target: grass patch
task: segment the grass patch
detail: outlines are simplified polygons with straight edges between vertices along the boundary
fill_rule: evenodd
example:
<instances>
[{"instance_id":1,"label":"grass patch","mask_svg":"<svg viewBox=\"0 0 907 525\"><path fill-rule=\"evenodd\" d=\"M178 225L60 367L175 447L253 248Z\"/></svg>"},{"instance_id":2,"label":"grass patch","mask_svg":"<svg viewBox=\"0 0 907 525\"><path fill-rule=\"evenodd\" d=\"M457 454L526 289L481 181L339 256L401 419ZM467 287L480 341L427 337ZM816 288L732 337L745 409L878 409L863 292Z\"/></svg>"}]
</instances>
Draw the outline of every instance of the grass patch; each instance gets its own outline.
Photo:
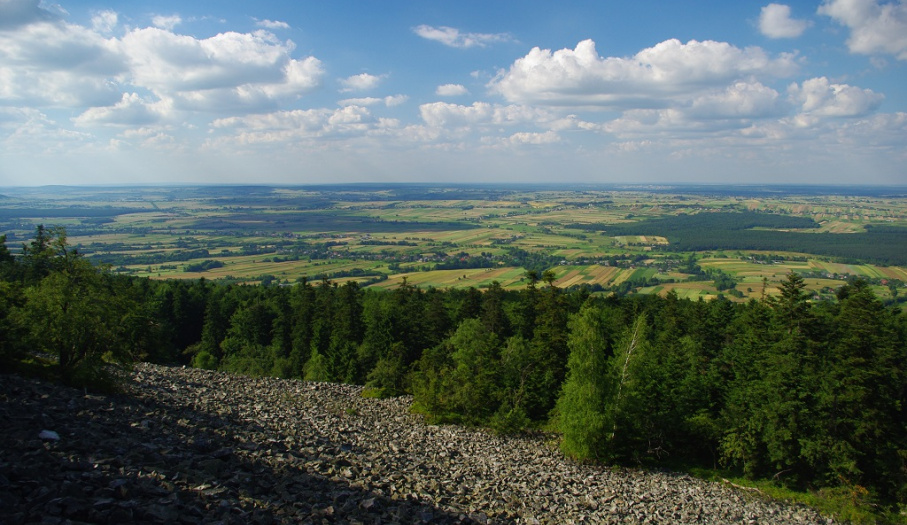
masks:
<instances>
[{"instance_id":1,"label":"grass patch","mask_svg":"<svg viewBox=\"0 0 907 525\"><path fill-rule=\"evenodd\" d=\"M753 480L737 477L726 471L696 468L686 470L692 475L710 481L724 483L756 496L787 503L804 505L815 509L824 515L833 517L837 520L858 524L875 524L880 523L907 524L907 509L885 509L874 503L868 491L860 486L845 486L808 491L799 491L784 487L767 480Z\"/></svg>"},{"instance_id":2,"label":"grass patch","mask_svg":"<svg viewBox=\"0 0 907 525\"><path fill-rule=\"evenodd\" d=\"M386 397L382 395L382 390L377 388L364 388L361 392L361 397L365 398L380 399Z\"/></svg>"}]
</instances>

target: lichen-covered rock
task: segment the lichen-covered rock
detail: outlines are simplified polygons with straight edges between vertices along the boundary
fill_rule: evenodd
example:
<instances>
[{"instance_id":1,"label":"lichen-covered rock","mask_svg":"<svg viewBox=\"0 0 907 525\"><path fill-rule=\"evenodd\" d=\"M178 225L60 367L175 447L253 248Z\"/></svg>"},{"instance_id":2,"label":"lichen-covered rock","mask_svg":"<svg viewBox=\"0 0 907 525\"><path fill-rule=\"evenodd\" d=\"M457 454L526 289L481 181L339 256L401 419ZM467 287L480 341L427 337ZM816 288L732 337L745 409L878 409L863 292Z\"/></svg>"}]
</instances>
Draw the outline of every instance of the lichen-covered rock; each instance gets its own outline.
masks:
<instances>
[{"instance_id":1,"label":"lichen-covered rock","mask_svg":"<svg viewBox=\"0 0 907 525\"><path fill-rule=\"evenodd\" d=\"M769 501L724 485L706 482L683 475L578 465L562 458L548 436L499 437L477 430L448 426L430 426L409 412L411 398L364 399L356 386L236 376L202 370L139 364L126 393L113 396L87 395L82 391L8 375L0 375L0 523L87 521L101 524L140 521L156 523L664 523L832 523L810 509ZM47 439L45 431L52 431L60 439Z\"/></svg>"}]
</instances>

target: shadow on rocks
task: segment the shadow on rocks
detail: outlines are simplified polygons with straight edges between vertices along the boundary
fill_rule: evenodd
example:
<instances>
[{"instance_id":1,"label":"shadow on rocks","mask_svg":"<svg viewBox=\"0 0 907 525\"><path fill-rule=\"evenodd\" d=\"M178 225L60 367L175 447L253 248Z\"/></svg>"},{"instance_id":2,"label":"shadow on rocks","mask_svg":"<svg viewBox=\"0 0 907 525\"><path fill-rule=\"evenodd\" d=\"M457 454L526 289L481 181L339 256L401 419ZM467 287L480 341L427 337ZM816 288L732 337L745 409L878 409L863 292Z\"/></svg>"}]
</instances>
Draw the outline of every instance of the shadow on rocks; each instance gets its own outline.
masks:
<instances>
[{"instance_id":1,"label":"shadow on rocks","mask_svg":"<svg viewBox=\"0 0 907 525\"><path fill-rule=\"evenodd\" d=\"M89 522L96 523L152 522L157 523L450 523L474 522L468 515L447 512L415 496L402 497L377 493L344 478L344 461L335 459L337 452L350 446L319 438L289 445L278 435L262 440L269 431L255 422L233 415L227 406L223 412L196 409L171 391L155 395L154 387L133 393L98 397L76 389L0 373L0 522L9 524Z\"/></svg>"}]
</instances>

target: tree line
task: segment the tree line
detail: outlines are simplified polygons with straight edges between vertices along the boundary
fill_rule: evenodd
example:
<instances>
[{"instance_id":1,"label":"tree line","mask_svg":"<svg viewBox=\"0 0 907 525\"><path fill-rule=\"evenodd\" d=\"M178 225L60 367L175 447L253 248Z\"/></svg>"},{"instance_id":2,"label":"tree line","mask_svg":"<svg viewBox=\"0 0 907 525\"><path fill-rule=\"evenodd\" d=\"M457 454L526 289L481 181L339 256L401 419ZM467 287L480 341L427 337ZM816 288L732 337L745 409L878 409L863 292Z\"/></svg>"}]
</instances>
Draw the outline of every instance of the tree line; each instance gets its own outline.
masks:
<instances>
[{"instance_id":1,"label":"tree line","mask_svg":"<svg viewBox=\"0 0 907 525\"><path fill-rule=\"evenodd\" d=\"M9 364L51 355L61 379L76 383L102 380L106 363L140 360L183 364L238 373L363 384L372 396L414 395L414 408L433 422L487 426L500 432L550 428L560 433L562 451L578 460L650 465L723 467L801 489L828 487L836 490L865 491L881 504L907 503L907 376L907 316L883 304L863 281L854 280L838 290L836 301L812 302L801 277L791 272L777 296L746 302L680 300L677 296L593 295L586 289L561 290L554 285L554 273L527 270L527 287L514 292L494 283L485 291L421 289L406 283L391 291L365 290L354 282L302 281L293 286L254 287L197 281L156 281L116 275L92 265L67 245L64 230L38 228L35 238L14 258L0 236L0 359Z\"/></svg>"}]
</instances>

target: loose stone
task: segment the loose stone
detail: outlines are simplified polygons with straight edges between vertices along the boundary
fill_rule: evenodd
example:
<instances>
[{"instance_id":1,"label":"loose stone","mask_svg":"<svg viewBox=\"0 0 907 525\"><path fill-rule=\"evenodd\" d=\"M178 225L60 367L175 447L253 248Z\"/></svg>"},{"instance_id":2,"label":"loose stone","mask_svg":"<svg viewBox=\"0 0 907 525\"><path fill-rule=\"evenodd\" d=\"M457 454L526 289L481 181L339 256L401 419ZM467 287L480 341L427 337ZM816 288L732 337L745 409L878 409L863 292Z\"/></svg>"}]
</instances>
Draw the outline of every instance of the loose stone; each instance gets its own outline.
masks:
<instances>
[{"instance_id":1,"label":"loose stone","mask_svg":"<svg viewBox=\"0 0 907 525\"><path fill-rule=\"evenodd\" d=\"M62 522L247 523L266 525L277 523L527 523L834 523L809 508L780 504L723 484L709 483L683 475L579 465L565 459L551 444L553 436L535 435L500 437L479 430L428 425L410 413L411 397L379 400L361 397L362 387L231 375L195 369L137 364L123 394L104 396L0 373L0 443L0 523Z\"/></svg>"}]
</instances>

